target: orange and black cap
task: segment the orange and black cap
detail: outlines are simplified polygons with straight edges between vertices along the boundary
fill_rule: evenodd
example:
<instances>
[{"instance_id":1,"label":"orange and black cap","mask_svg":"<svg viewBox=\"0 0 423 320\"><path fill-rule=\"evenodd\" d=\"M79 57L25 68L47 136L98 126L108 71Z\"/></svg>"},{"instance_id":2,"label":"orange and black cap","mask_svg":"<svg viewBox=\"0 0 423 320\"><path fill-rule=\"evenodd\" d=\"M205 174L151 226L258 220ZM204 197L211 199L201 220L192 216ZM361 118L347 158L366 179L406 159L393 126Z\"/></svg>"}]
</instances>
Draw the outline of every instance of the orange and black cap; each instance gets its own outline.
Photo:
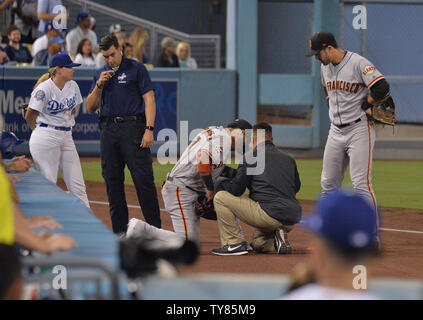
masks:
<instances>
[{"instance_id":1,"label":"orange and black cap","mask_svg":"<svg viewBox=\"0 0 423 320\"><path fill-rule=\"evenodd\" d=\"M337 47L337 43L335 38L333 34L329 32L317 32L309 41L310 51L305 55L308 56L313 56L317 54L328 46L331 45L336 48Z\"/></svg>"}]
</instances>

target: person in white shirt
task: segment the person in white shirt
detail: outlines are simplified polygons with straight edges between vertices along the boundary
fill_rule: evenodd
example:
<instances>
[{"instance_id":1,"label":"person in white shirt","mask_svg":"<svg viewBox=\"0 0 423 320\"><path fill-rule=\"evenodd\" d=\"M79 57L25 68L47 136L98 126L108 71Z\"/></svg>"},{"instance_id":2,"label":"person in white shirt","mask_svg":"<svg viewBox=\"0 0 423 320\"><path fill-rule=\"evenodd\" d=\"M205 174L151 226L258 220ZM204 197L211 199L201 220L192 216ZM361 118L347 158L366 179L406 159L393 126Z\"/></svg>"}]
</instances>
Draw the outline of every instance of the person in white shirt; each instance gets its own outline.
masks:
<instances>
[{"instance_id":1,"label":"person in white shirt","mask_svg":"<svg viewBox=\"0 0 423 320\"><path fill-rule=\"evenodd\" d=\"M75 63L79 63L83 67L95 67L96 65L92 51L92 49L91 42L87 39L82 39L78 46L77 53L77 54L75 58Z\"/></svg>"},{"instance_id":2,"label":"person in white shirt","mask_svg":"<svg viewBox=\"0 0 423 320\"><path fill-rule=\"evenodd\" d=\"M78 45L82 39L86 39L90 40L93 52L96 53L98 52L97 37L95 33L90 29L91 24L90 15L85 12L80 12L77 17L77 26L68 33L66 37L66 44L68 53L72 56L76 56L77 52Z\"/></svg>"},{"instance_id":3,"label":"person in white shirt","mask_svg":"<svg viewBox=\"0 0 423 320\"><path fill-rule=\"evenodd\" d=\"M178 56L179 62L180 67L183 68L197 69L197 65L196 60L192 57L191 56L191 48L189 43L185 42L179 42L176 49L176 55Z\"/></svg>"},{"instance_id":4,"label":"person in white shirt","mask_svg":"<svg viewBox=\"0 0 423 320\"><path fill-rule=\"evenodd\" d=\"M45 30L44 28L45 33L44 35L36 39L32 47L32 55L34 58L37 54L39 52L42 50L47 49L49 40L51 40L59 36L60 35L60 31L56 29L55 28L52 22L50 20L45 26Z\"/></svg>"},{"instance_id":5,"label":"person in white shirt","mask_svg":"<svg viewBox=\"0 0 423 320\"><path fill-rule=\"evenodd\" d=\"M310 263L297 270L304 272L298 273L283 299L292 300L374 300L379 298L367 291L367 272L363 272L363 268L370 258L374 257L378 252L378 235L377 214L371 204L358 194L351 194L340 191L335 191L321 198L313 215L303 221L303 225L305 229L314 233ZM360 280L356 279L360 273ZM358 265L361 269L356 269Z\"/></svg>"},{"instance_id":6,"label":"person in white shirt","mask_svg":"<svg viewBox=\"0 0 423 320\"><path fill-rule=\"evenodd\" d=\"M72 128L75 124L74 116L77 108L83 101L78 85L73 79L74 68L80 64L73 63L67 52L61 52L52 57L49 64L51 77L41 83L33 90L25 117L29 127L33 130L29 141L30 153L41 174L52 183L56 184L58 171L60 170L66 185L71 194L78 198L85 206L89 207L80 161L72 136Z\"/></svg>"}]
</instances>

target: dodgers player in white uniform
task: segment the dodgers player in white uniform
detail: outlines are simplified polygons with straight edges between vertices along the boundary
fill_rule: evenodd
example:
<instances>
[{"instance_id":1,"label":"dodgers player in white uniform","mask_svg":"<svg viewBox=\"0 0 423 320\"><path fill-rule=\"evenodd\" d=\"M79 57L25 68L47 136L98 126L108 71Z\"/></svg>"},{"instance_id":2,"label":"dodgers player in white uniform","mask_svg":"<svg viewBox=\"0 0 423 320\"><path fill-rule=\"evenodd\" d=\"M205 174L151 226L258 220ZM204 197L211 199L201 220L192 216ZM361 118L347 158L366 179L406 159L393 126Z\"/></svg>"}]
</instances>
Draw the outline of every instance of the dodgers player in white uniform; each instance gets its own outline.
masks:
<instances>
[{"instance_id":1,"label":"dodgers player in white uniform","mask_svg":"<svg viewBox=\"0 0 423 320\"><path fill-rule=\"evenodd\" d=\"M371 181L371 173L375 132L374 125L367 118L366 113L370 115L370 105L380 105L383 99L389 95L389 85L383 75L365 58L355 53L338 48L335 38L330 32L318 32L311 39L309 44L311 49L307 56L315 55L316 60L321 61L321 78L329 103L329 115L331 124L323 158L323 168L321 178L322 197L341 187L347 165L350 164L350 174L353 186L355 191L369 201L377 213L377 204Z\"/></svg>"},{"instance_id":2,"label":"dodgers player in white uniform","mask_svg":"<svg viewBox=\"0 0 423 320\"><path fill-rule=\"evenodd\" d=\"M208 201L212 201L214 194L214 183L224 170L226 162L231 159L231 150L238 146L243 146L245 141L245 130L253 128L246 120L236 120L225 127L209 127L198 134L184 152L167 177L162 189L162 195L166 209L171 216L174 232L157 228L137 219L131 219L128 225L127 237L142 235L150 236L162 240L191 240L199 245L199 235L200 219L195 212L194 203L197 199L200 192L205 192Z\"/></svg>"},{"instance_id":3,"label":"dodgers player in white uniform","mask_svg":"<svg viewBox=\"0 0 423 320\"><path fill-rule=\"evenodd\" d=\"M38 85L32 92L25 118L33 131L29 142L30 152L35 163L44 177L56 184L58 169L61 172L67 187L71 194L79 198L84 205L89 207L86 190L79 158L72 136L72 128L75 124L74 114L77 106L83 102L79 87L73 79L73 67L81 65L73 62L65 51L52 57L50 61L50 73L52 77Z\"/></svg>"}]
</instances>

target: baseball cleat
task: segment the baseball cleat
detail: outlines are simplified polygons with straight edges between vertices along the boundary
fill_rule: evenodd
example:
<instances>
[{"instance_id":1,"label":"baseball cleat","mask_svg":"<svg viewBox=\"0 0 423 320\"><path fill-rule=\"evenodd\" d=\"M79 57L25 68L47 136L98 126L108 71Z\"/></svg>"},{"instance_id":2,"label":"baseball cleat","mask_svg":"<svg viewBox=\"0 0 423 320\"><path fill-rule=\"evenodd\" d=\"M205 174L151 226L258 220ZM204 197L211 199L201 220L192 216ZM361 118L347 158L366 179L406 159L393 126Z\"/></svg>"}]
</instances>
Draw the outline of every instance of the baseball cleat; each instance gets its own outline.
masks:
<instances>
[{"instance_id":1,"label":"baseball cleat","mask_svg":"<svg viewBox=\"0 0 423 320\"><path fill-rule=\"evenodd\" d=\"M280 228L275 231L275 249L277 254L288 254L292 253L292 248L288 240L287 233L286 229Z\"/></svg>"},{"instance_id":2,"label":"baseball cleat","mask_svg":"<svg viewBox=\"0 0 423 320\"><path fill-rule=\"evenodd\" d=\"M227 245L220 248L214 249L212 251L213 254L218 255L224 256L227 255L243 255L248 254L248 243L244 241L238 244L231 245Z\"/></svg>"}]
</instances>

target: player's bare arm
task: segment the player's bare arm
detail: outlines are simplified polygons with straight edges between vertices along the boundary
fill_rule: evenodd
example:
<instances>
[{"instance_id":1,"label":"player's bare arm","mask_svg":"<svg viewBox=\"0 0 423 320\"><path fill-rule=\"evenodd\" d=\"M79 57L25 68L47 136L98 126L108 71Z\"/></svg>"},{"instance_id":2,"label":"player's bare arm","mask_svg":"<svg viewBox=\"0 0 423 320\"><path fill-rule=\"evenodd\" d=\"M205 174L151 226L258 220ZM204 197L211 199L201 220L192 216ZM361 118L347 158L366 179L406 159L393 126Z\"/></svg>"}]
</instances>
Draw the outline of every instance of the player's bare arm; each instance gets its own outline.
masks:
<instances>
[{"instance_id":1,"label":"player's bare arm","mask_svg":"<svg viewBox=\"0 0 423 320\"><path fill-rule=\"evenodd\" d=\"M146 127L154 127L155 118L156 112L156 105L154 96L154 92L152 89L143 95L143 97L145 104ZM148 148L152 147L154 143L154 139L153 130L147 129L145 129L144 135L140 146L144 148Z\"/></svg>"},{"instance_id":2,"label":"player's bare arm","mask_svg":"<svg viewBox=\"0 0 423 320\"><path fill-rule=\"evenodd\" d=\"M112 70L108 70L110 71L103 71L100 75L99 79L97 81L93 91L89 94L86 100L87 107L87 111L90 113L94 113L98 108L100 104L101 95L103 88L104 84L109 80L111 79L115 72Z\"/></svg>"},{"instance_id":3,"label":"player's bare arm","mask_svg":"<svg viewBox=\"0 0 423 320\"><path fill-rule=\"evenodd\" d=\"M32 165L32 160L29 159L24 156L18 156L20 157L16 157L9 162L2 162L3 167L5 168L6 172L10 173L11 172L17 172L22 173L28 171Z\"/></svg>"},{"instance_id":4,"label":"player's bare arm","mask_svg":"<svg viewBox=\"0 0 423 320\"><path fill-rule=\"evenodd\" d=\"M25 119L32 131L33 130L34 130L36 126L36 118L38 117L39 113L39 112L33 109L29 108L28 108L26 113L25 115Z\"/></svg>"},{"instance_id":5,"label":"player's bare arm","mask_svg":"<svg viewBox=\"0 0 423 320\"><path fill-rule=\"evenodd\" d=\"M50 253L59 250L67 250L73 247L76 247L76 244L72 238L68 236L64 235L56 234L49 237L44 237L39 236L32 232L24 218L23 214L20 210L18 206L14 205L15 221L15 238L17 243L29 249L31 249L46 253Z\"/></svg>"}]
</instances>

